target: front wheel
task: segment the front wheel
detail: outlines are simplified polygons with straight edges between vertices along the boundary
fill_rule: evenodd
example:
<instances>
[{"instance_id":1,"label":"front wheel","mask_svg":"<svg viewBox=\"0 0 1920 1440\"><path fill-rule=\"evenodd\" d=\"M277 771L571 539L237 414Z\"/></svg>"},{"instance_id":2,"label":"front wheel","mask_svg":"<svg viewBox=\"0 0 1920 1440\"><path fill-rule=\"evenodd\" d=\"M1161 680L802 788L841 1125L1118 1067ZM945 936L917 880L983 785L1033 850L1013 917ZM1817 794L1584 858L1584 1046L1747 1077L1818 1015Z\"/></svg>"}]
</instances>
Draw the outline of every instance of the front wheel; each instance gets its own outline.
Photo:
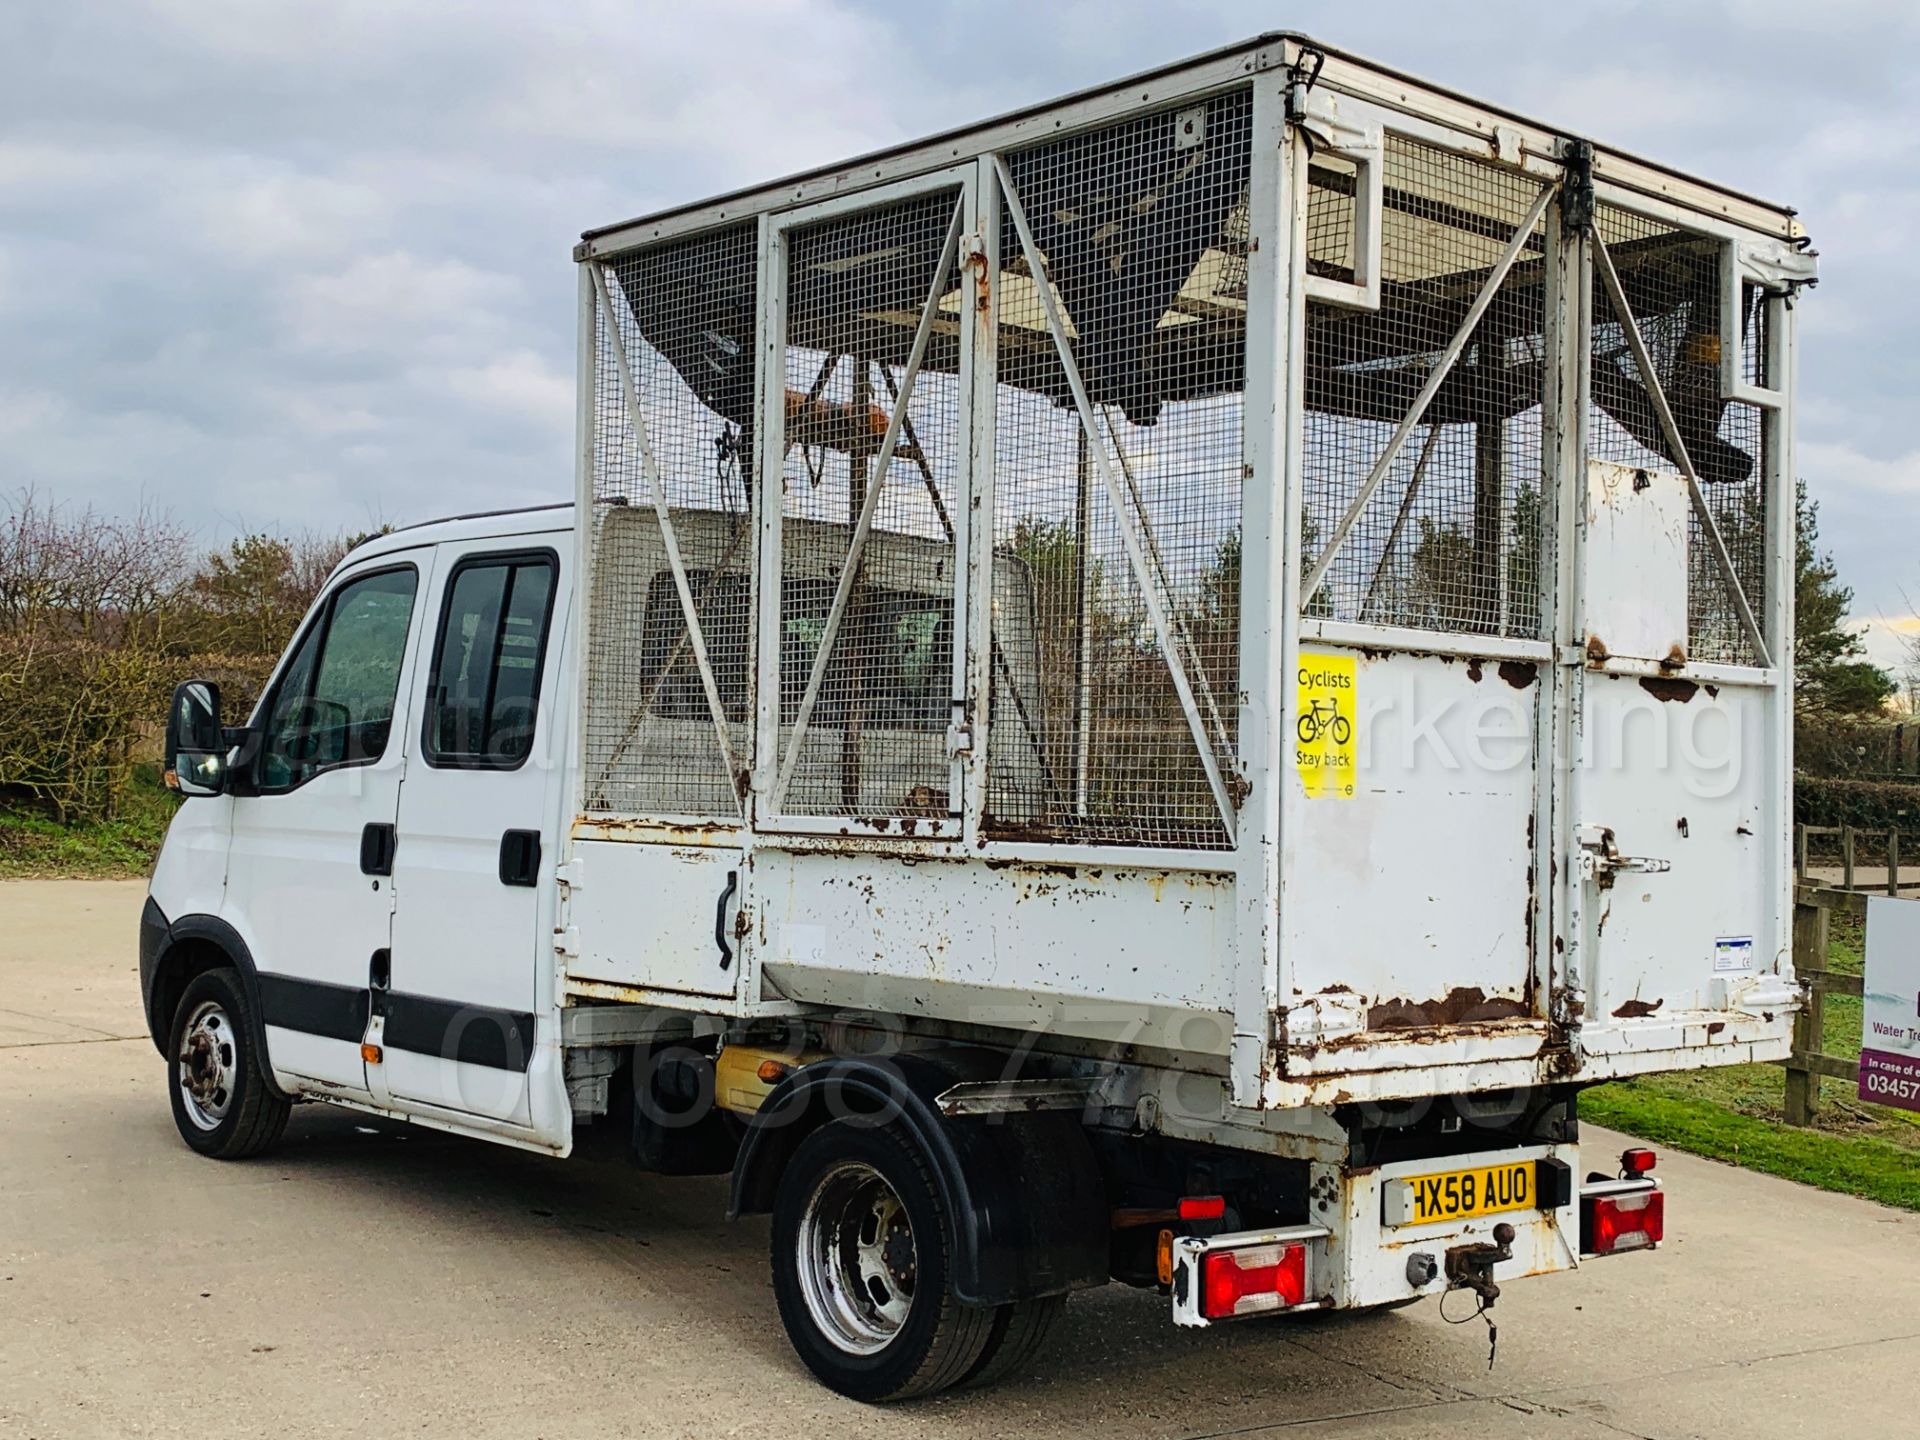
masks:
<instances>
[{"instance_id":1,"label":"front wheel","mask_svg":"<svg viewBox=\"0 0 1920 1440\"><path fill-rule=\"evenodd\" d=\"M184 1141L197 1152L218 1159L244 1158L264 1152L281 1138L291 1105L268 1091L251 1038L250 1015L238 973L225 967L200 974L188 984L176 1010L170 1034L170 1089L173 1118Z\"/></svg>"},{"instance_id":2,"label":"front wheel","mask_svg":"<svg viewBox=\"0 0 1920 1440\"><path fill-rule=\"evenodd\" d=\"M823 1383L852 1399L873 1402L930 1394L970 1377L992 1334L995 1309L960 1305L952 1293L950 1227L933 1176L911 1144L894 1128L843 1120L824 1125L800 1144L785 1172L774 1205L771 1254L773 1284L783 1323L799 1356Z\"/></svg>"}]
</instances>

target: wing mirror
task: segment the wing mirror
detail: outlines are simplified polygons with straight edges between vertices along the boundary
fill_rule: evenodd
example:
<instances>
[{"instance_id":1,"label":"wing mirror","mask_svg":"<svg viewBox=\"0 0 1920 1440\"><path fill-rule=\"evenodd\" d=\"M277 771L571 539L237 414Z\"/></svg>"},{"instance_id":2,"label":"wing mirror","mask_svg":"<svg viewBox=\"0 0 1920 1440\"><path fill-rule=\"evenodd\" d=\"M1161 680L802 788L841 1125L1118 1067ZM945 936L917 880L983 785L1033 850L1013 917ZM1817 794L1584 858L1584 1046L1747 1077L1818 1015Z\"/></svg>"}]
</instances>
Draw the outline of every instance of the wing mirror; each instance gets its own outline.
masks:
<instances>
[{"instance_id":1,"label":"wing mirror","mask_svg":"<svg viewBox=\"0 0 1920 1440\"><path fill-rule=\"evenodd\" d=\"M217 683L196 679L175 687L169 709L165 740L165 773L167 786L185 796L219 795L226 786L228 746L220 719L221 700Z\"/></svg>"}]
</instances>

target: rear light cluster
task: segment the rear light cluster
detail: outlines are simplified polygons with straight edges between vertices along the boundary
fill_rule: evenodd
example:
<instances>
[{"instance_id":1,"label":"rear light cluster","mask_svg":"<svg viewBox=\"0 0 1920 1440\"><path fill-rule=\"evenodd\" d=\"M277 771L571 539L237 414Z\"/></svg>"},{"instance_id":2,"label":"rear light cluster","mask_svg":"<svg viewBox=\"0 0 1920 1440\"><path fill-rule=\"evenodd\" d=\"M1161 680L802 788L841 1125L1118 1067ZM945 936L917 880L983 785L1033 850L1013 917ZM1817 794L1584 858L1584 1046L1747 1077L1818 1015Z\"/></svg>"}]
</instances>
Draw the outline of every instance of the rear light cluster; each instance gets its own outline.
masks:
<instances>
[{"instance_id":1,"label":"rear light cluster","mask_svg":"<svg viewBox=\"0 0 1920 1440\"><path fill-rule=\"evenodd\" d=\"M1208 1320L1290 1308L1305 1300L1307 1248L1304 1244L1272 1244L1235 1249L1214 1250L1201 1257L1200 1312Z\"/></svg>"},{"instance_id":2,"label":"rear light cluster","mask_svg":"<svg viewBox=\"0 0 1920 1440\"><path fill-rule=\"evenodd\" d=\"M1601 1256L1656 1246L1664 1237L1664 1192L1650 1188L1636 1192L1588 1197L1583 1217L1583 1249L1590 1255Z\"/></svg>"}]
</instances>

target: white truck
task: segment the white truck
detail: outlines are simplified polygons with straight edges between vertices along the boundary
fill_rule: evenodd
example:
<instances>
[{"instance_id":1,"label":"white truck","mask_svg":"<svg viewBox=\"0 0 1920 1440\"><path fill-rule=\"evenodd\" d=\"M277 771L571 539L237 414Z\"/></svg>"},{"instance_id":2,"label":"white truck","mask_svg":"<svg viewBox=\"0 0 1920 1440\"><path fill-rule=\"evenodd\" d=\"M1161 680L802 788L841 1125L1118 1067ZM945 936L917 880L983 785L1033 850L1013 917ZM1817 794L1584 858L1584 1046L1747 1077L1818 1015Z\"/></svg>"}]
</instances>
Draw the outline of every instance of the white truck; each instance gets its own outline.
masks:
<instances>
[{"instance_id":1,"label":"white truck","mask_svg":"<svg viewBox=\"0 0 1920 1440\"><path fill-rule=\"evenodd\" d=\"M272 1144L295 1102L320 1100L557 1156L608 1142L659 1173L731 1173L731 1212L772 1214L772 1281L792 1344L828 1386L873 1401L994 1378L1030 1354L1074 1290L1116 1280L1161 1291L1175 1324L1446 1297L1484 1309L1506 1282L1659 1242L1666 1218L1649 1151L1586 1170L1576 1124L1580 1089L1615 1076L1783 1058L1798 1001L1787 936L1794 302L1814 264L1793 214L1290 35L1275 35L923 142L586 235L579 245L578 485L570 506L457 518L372 539L342 562L245 726L223 727L216 686L181 686L168 721L169 769L183 794L141 924L142 985L181 1134L199 1152L234 1159Z\"/></svg>"}]
</instances>

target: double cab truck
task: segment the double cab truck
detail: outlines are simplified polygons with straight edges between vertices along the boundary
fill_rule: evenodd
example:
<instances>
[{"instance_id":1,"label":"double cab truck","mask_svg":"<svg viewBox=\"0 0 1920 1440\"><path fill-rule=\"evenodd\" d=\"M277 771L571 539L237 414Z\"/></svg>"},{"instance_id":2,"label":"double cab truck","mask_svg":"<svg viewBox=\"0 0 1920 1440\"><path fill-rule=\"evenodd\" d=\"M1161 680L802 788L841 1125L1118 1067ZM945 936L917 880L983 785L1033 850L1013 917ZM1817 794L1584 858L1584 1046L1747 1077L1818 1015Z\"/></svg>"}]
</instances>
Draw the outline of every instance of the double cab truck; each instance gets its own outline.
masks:
<instances>
[{"instance_id":1,"label":"double cab truck","mask_svg":"<svg viewBox=\"0 0 1920 1440\"><path fill-rule=\"evenodd\" d=\"M236 1160L271 1146L296 1103L320 1101L559 1157L606 1145L661 1174L730 1174L730 1214L770 1214L772 1285L794 1349L826 1385L869 1401L992 1380L1030 1357L1075 1291L1115 1281L1159 1292L1174 1325L1430 1300L1486 1309L1508 1283L1659 1244L1668 1217L1650 1152L1582 1157L1579 1093L1616 1077L1784 1058L1798 1001L1787 936L1795 301L1815 272L1794 213L1284 33L883 153L586 234L578 244L578 475L570 503L403 528L360 544L331 576L250 715L225 716L215 683L180 686L168 719L168 770L182 795L141 922L141 984L180 1134L199 1153Z\"/></svg>"}]
</instances>

